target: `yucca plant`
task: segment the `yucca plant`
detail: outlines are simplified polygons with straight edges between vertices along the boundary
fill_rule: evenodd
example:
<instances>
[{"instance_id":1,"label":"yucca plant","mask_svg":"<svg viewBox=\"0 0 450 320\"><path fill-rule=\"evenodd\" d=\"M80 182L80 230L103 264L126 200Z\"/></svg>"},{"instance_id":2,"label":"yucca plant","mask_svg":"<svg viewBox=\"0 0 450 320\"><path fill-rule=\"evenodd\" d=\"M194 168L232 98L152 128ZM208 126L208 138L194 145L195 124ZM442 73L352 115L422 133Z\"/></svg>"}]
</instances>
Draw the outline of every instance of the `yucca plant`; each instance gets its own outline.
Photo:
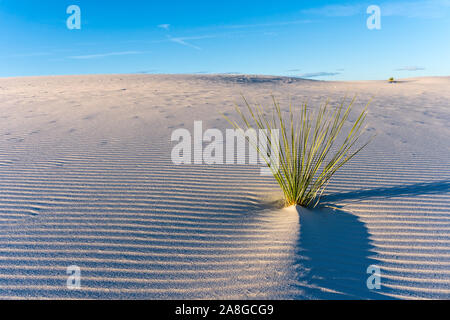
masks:
<instances>
[{"instance_id":1,"label":"yucca plant","mask_svg":"<svg viewBox=\"0 0 450 320\"><path fill-rule=\"evenodd\" d=\"M343 129L353 107L356 97L351 100L348 106L344 108L345 98L333 111L328 101L318 109L314 116L307 107L307 103L303 103L300 110L295 111L291 102L286 116L284 116L279 104L273 95L273 106L272 110L266 110L260 105L252 105L243 97L247 111L236 105L236 110L242 120L242 124L232 120L228 117L224 116L238 131L243 132L249 129L253 129L262 132L267 143L267 148L246 137L249 142L256 150L269 167L271 172L283 191L286 206L297 205L307 207L316 206L329 181L336 171L356 155L370 142L371 138L361 145L357 144L364 132L363 125L366 119L368 103L356 119L350 126L347 133L343 135ZM271 152L276 152L279 156L279 164L275 165L269 156L269 147ZM277 129L281 138L275 143L272 134ZM338 142L338 138L342 138L342 142Z\"/></svg>"}]
</instances>

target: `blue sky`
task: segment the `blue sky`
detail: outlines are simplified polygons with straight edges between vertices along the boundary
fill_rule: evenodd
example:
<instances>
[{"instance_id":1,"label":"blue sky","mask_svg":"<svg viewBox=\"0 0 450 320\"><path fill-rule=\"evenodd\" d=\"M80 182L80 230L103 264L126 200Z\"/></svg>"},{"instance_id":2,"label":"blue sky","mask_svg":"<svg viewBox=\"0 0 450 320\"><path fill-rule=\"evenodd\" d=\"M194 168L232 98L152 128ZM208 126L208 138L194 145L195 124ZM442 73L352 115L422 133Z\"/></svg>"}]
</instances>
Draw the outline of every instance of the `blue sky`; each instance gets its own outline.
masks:
<instances>
[{"instance_id":1,"label":"blue sky","mask_svg":"<svg viewBox=\"0 0 450 320\"><path fill-rule=\"evenodd\" d=\"M298 0L258 1L208 1L76 0L0 0L0 77L47 75L123 73L240 73L297 76L326 80L360 80L439 75L450 76L450 0L402 1L372 0L368 2L354 1L302 1ZM366 12L368 5L378 5L381 10L381 30L369 30L365 22L369 16ZM81 10L81 29L69 30L66 25L68 5L78 5Z\"/></svg>"}]
</instances>

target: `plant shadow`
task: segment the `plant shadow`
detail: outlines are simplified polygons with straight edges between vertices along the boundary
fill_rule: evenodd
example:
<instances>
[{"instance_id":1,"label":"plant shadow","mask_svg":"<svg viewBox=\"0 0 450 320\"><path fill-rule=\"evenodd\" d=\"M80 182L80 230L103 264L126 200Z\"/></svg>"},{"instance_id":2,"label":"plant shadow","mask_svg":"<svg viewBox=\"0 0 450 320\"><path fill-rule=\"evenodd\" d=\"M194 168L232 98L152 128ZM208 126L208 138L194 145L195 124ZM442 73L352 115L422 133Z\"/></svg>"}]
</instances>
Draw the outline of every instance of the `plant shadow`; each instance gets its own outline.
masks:
<instances>
[{"instance_id":1,"label":"plant shadow","mask_svg":"<svg viewBox=\"0 0 450 320\"><path fill-rule=\"evenodd\" d=\"M409 196L432 194L440 194L450 192L450 180L441 180L439 181L424 183L418 183L400 186L386 187L359 190L343 193L337 193L323 196L321 200L321 204L333 204L338 201L349 200L357 201L372 198L383 198L385 199L394 197Z\"/></svg>"},{"instance_id":2,"label":"plant shadow","mask_svg":"<svg viewBox=\"0 0 450 320\"><path fill-rule=\"evenodd\" d=\"M386 297L380 294L377 289L368 289L367 280L371 274L366 272L369 266L376 265L376 261L370 257L374 247L370 244L369 233L363 222L359 221L358 217L344 211L324 207L313 210L297 207L300 219L300 233L297 247L298 251L296 264L298 268L298 285L307 297L323 299L386 299Z\"/></svg>"},{"instance_id":3,"label":"plant shadow","mask_svg":"<svg viewBox=\"0 0 450 320\"><path fill-rule=\"evenodd\" d=\"M450 180L445 180L426 183L417 183L408 185L368 189L328 195L321 199L321 207L314 209L309 209L297 207L300 219L300 230L297 248L297 262L299 277L299 285L307 296L324 299L390 299L385 294L389 288L383 287L381 274L381 290L367 288L367 279L371 274L367 273L367 268L372 265L376 265L377 261L372 258L374 247L371 243L368 230L364 223L356 216L338 208L338 202L343 200L358 201L371 198L378 199L385 199L395 197L450 193Z\"/></svg>"}]
</instances>

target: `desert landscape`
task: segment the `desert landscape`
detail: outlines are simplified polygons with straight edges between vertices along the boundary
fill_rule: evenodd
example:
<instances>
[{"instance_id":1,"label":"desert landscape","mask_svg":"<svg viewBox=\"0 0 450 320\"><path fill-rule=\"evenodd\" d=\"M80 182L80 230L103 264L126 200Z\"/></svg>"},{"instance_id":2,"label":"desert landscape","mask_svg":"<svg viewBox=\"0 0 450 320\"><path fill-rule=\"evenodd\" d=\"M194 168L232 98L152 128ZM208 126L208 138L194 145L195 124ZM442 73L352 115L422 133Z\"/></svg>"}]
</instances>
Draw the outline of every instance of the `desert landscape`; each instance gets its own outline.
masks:
<instances>
[{"instance_id":1,"label":"desert landscape","mask_svg":"<svg viewBox=\"0 0 450 320\"><path fill-rule=\"evenodd\" d=\"M391 299L450 298L450 77L422 77L402 79L393 84L387 81L315 81L293 77L245 75L175 75L118 74L106 75L20 77L0 78L0 299L74 299ZM224 130L231 127L221 113L235 119L234 103L242 103L241 93L252 101L270 105L272 93L286 109L290 98L295 106L307 100L313 109L329 98L334 104L345 96L357 95L356 110L361 110L370 98L367 132L377 136L363 151L335 174L317 208L312 209L284 208L280 205L281 193L272 176L260 176L258 165L174 165L171 160L171 133L178 128L192 129L194 121L203 121L203 127ZM74 265L81 269L81 289L67 289L67 268ZM368 289L368 266L377 265L381 271L381 289Z\"/></svg>"}]
</instances>

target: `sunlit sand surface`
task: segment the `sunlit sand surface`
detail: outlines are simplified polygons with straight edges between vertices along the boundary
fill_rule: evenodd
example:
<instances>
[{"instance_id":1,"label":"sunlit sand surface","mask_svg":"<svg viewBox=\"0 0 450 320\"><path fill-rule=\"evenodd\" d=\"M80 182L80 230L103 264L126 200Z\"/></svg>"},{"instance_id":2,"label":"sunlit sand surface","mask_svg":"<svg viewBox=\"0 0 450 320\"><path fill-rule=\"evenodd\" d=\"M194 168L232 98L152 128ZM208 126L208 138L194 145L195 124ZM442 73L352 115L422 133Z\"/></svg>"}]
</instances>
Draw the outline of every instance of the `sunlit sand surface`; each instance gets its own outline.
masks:
<instances>
[{"instance_id":1,"label":"sunlit sand surface","mask_svg":"<svg viewBox=\"0 0 450 320\"><path fill-rule=\"evenodd\" d=\"M105 75L100 76L40 77L0 79L0 298L150 298L305 299L328 298L348 299L407 298L450 298L450 81L448 77L406 79L395 84L384 81L345 82L325 82L275 77L218 76ZM358 94L358 110L374 95L368 118L370 133L377 133L376 139L333 178L321 203L328 206L312 210L279 207L280 192L272 177L260 177L258 165L172 165L170 135L175 128L193 129L193 121L202 120L204 128L230 128L220 111L234 118L234 102L241 102L241 92L252 101L269 104L272 92L286 108L289 97L298 104L307 99L312 107L328 98L336 102L345 95ZM66 267L77 264L81 269L81 290L66 289ZM366 284L370 264L381 268L381 290L369 290Z\"/></svg>"}]
</instances>

